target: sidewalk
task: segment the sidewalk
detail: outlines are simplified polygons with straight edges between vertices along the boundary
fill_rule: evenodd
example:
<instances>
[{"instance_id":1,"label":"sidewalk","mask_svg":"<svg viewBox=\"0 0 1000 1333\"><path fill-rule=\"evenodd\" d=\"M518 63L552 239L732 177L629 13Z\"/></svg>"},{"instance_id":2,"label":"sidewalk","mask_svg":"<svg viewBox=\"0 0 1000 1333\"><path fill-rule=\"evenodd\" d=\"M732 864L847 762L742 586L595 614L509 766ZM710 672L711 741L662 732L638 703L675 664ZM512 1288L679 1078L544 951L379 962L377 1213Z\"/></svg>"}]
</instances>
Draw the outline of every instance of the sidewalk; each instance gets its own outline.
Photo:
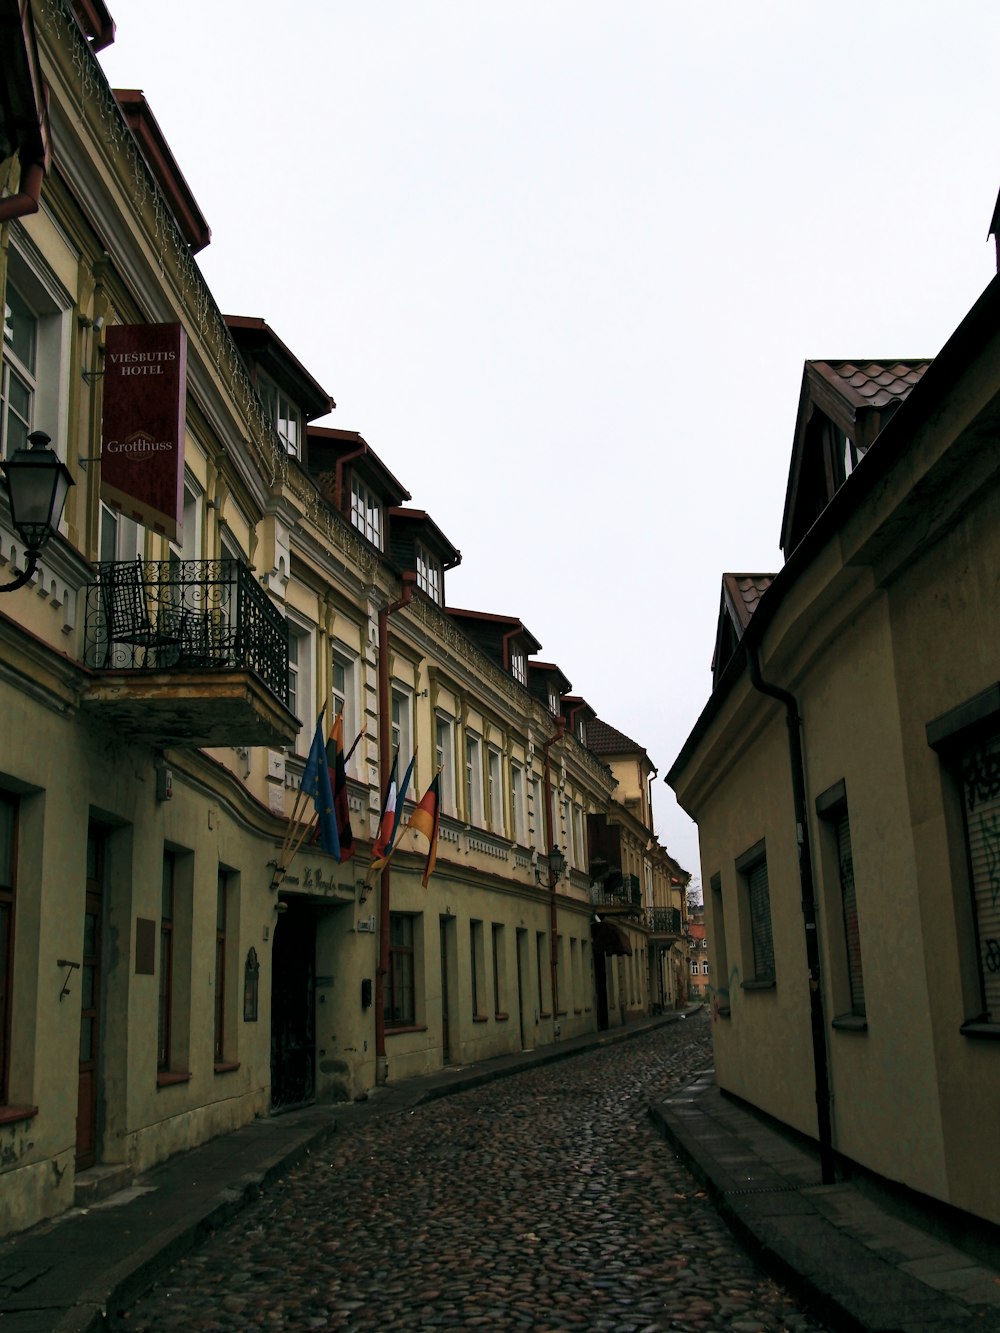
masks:
<instances>
[{"instance_id":1,"label":"sidewalk","mask_svg":"<svg viewBox=\"0 0 1000 1333\"><path fill-rule=\"evenodd\" d=\"M944 1212L893 1195L864 1179L822 1186L818 1154L808 1143L786 1134L748 1108L721 1095L710 1069L667 1101L650 1105L650 1117L706 1186L722 1216L755 1260L808 1306L830 1329L927 1333L1000 1330L1000 1255L994 1231L985 1227L960 1235L957 1221L948 1226Z\"/></svg>"},{"instance_id":2,"label":"sidewalk","mask_svg":"<svg viewBox=\"0 0 1000 1333\"><path fill-rule=\"evenodd\" d=\"M374 1116L401 1113L425 1101L463 1091L515 1073L636 1036L683 1017L676 1013L463 1067L453 1067L373 1090L365 1101L308 1108L260 1120L171 1159L138 1178L131 1187L85 1209L74 1209L0 1243L0 1333L88 1333L105 1328L104 1311L126 1309L169 1267L335 1133Z\"/></svg>"},{"instance_id":3,"label":"sidewalk","mask_svg":"<svg viewBox=\"0 0 1000 1333\"><path fill-rule=\"evenodd\" d=\"M668 1100L649 1106L653 1121L702 1178L719 1209L753 1257L804 1300L831 1329L948 1333L969 1329L1000 1333L1000 1256L943 1241L933 1219L903 1218L858 1182L822 1187L816 1154L718 1093L710 1070ZM174 1263L332 1135L377 1115L399 1114L429 1100L646 1033L683 1016L671 1014L466 1067L454 1067L373 1091L365 1101L303 1110L261 1120L167 1161L104 1202L70 1212L0 1243L0 1333L86 1333L105 1328L104 1312L125 1309Z\"/></svg>"}]
</instances>

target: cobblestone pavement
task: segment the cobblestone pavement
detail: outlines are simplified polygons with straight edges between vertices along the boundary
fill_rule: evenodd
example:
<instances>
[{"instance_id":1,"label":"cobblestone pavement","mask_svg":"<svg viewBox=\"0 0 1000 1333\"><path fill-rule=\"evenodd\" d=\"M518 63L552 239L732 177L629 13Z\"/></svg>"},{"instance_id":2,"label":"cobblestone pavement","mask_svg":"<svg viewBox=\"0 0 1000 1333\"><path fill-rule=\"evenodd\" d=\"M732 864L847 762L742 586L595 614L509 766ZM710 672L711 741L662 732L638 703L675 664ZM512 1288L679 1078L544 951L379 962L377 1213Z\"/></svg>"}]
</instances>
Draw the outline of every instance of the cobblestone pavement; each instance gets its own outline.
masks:
<instances>
[{"instance_id":1,"label":"cobblestone pavement","mask_svg":"<svg viewBox=\"0 0 1000 1333\"><path fill-rule=\"evenodd\" d=\"M184 1261L115 1325L119 1330L414 1329L645 1330L726 1330L749 1333L822 1328L750 1262L697 1184L646 1120L647 1103L711 1064L709 1021L700 1015L637 1037L421 1106L401 1116L374 1117L349 1128Z\"/></svg>"}]
</instances>

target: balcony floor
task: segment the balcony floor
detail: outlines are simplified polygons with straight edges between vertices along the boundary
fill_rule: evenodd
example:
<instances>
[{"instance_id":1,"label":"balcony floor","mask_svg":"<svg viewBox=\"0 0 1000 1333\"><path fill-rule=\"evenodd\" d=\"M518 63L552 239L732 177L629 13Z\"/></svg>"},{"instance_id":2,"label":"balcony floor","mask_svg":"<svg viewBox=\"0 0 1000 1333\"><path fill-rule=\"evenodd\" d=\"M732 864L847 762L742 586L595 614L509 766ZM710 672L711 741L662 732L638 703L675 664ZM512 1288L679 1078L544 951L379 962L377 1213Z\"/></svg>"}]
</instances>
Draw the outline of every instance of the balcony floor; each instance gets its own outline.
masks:
<instances>
[{"instance_id":1,"label":"balcony floor","mask_svg":"<svg viewBox=\"0 0 1000 1333\"><path fill-rule=\"evenodd\" d=\"M137 740L156 746L201 748L292 744L300 728L297 720L252 673L244 670L227 671L216 669L208 671L103 671L88 687L81 702L84 709L98 722Z\"/></svg>"}]
</instances>

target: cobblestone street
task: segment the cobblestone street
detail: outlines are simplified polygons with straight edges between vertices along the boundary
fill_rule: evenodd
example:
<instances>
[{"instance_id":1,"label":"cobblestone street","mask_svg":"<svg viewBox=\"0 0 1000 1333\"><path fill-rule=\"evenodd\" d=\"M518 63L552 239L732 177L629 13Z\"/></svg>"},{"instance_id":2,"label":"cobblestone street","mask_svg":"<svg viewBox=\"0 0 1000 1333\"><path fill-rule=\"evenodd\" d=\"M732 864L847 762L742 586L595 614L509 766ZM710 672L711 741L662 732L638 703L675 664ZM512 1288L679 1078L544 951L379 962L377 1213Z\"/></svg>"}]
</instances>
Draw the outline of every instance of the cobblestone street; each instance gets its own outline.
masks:
<instances>
[{"instance_id":1,"label":"cobblestone street","mask_svg":"<svg viewBox=\"0 0 1000 1333\"><path fill-rule=\"evenodd\" d=\"M325 1150L285 1177L281 1184L179 1265L116 1325L120 1330L469 1328L647 1330L808 1330L822 1328L751 1264L693 1178L647 1122L646 1104L711 1064L710 1024L704 1014L648 1034L421 1106L403 1116L374 1117L335 1135Z\"/></svg>"}]
</instances>

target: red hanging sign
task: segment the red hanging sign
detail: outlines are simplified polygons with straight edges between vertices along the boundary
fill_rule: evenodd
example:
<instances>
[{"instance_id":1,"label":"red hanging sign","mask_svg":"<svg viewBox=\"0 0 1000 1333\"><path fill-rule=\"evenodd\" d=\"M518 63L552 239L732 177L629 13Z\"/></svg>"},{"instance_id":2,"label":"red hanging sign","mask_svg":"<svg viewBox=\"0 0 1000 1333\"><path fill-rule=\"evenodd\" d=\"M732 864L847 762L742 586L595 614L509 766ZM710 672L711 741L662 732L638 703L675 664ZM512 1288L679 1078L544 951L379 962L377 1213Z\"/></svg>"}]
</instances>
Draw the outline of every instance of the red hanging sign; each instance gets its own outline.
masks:
<instances>
[{"instance_id":1,"label":"red hanging sign","mask_svg":"<svg viewBox=\"0 0 1000 1333\"><path fill-rule=\"evenodd\" d=\"M186 333L181 323L113 326L107 329L103 396L102 499L131 518L164 534L170 541L178 541L183 511L183 456L186 392Z\"/></svg>"}]
</instances>

